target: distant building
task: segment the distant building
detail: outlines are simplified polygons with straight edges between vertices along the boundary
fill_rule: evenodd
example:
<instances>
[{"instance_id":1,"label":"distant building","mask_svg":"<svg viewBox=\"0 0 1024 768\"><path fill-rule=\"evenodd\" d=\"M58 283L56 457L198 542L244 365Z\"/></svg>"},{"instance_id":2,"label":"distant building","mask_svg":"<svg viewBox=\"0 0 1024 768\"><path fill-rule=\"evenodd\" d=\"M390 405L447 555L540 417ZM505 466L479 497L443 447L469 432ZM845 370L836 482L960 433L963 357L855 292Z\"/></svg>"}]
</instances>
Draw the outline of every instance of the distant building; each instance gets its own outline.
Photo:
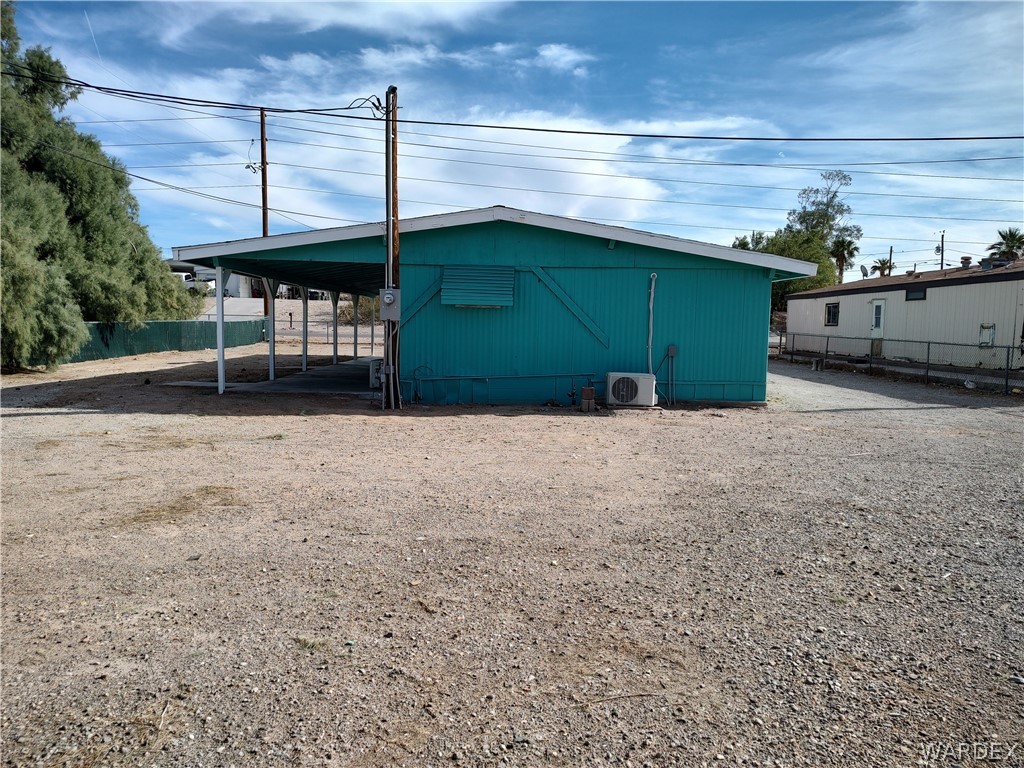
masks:
<instances>
[{"instance_id":1,"label":"distant building","mask_svg":"<svg viewBox=\"0 0 1024 768\"><path fill-rule=\"evenodd\" d=\"M1009 352L1011 367L1019 366L1024 338L1024 261L1009 262L990 258L973 267L969 257L963 259L960 267L888 277L868 278L857 282L806 291L788 296L787 344L798 351L822 352L827 338L829 354L862 355L925 362L924 353L931 351L930 361L970 367L1005 368ZM940 344L944 351L937 357Z\"/></svg>"}]
</instances>

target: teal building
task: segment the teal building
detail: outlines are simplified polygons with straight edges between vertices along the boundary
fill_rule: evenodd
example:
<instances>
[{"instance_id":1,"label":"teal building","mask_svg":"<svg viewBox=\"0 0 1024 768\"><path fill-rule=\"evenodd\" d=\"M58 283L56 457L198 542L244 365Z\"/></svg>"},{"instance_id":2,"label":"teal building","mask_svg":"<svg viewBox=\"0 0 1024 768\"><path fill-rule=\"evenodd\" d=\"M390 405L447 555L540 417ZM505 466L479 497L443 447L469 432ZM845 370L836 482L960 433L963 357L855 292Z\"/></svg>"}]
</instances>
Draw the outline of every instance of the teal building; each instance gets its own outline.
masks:
<instances>
[{"instance_id":1,"label":"teal building","mask_svg":"<svg viewBox=\"0 0 1024 768\"><path fill-rule=\"evenodd\" d=\"M401 329L400 378L404 400L434 403L568 403L587 385L604 398L609 372L633 373L655 382L659 402L762 402L766 399L767 345L772 282L813 275L816 264L647 232L497 206L489 208L401 220L399 236ZM383 224L368 224L173 249L177 259L209 267L317 290L376 297L384 285L386 248Z\"/></svg>"}]
</instances>

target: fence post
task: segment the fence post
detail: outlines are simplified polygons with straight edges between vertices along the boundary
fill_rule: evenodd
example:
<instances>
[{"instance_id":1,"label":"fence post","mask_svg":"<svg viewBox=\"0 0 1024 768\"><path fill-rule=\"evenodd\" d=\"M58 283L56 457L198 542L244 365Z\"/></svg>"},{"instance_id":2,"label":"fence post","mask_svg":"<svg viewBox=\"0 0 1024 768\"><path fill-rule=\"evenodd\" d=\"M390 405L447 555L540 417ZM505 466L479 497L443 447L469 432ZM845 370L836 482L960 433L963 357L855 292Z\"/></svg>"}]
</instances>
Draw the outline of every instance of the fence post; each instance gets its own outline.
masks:
<instances>
[{"instance_id":1,"label":"fence post","mask_svg":"<svg viewBox=\"0 0 1024 768\"><path fill-rule=\"evenodd\" d=\"M1009 383L1010 373L1010 369L1012 362L1012 347L1007 345L1006 363L1004 381L1004 394L1008 395L1010 391Z\"/></svg>"},{"instance_id":2,"label":"fence post","mask_svg":"<svg viewBox=\"0 0 1024 768\"><path fill-rule=\"evenodd\" d=\"M791 345L789 345L790 357L790 362L793 363L795 358L794 354L796 345L795 341L796 337L796 334L793 334L794 343ZM788 334L787 335L787 342L789 341Z\"/></svg>"},{"instance_id":3,"label":"fence post","mask_svg":"<svg viewBox=\"0 0 1024 768\"><path fill-rule=\"evenodd\" d=\"M823 355L821 369L823 372L826 368L830 337L826 335L825 340L826 338Z\"/></svg>"},{"instance_id":4,"label":"fence post","mask_svg":"<svg viewBox=\"0 0 1024 768\"><path fill-rule=\"evenodd\" d=\"M930 380L930 351L931 343L929 340L926 344L926 360L925 381L925 385L929 384Z\"/></svg>"}]
</instances>

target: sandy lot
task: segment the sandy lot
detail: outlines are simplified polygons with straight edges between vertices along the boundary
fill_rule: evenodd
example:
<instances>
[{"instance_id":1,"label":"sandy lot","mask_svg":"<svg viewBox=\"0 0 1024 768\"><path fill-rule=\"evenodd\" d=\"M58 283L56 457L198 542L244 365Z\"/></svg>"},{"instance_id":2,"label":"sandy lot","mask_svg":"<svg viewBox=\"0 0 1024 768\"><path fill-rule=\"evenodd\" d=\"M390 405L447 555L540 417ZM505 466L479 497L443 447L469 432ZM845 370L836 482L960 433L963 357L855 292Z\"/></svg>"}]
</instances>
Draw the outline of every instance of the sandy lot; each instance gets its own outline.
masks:
<instances>
[{"instance_id":1,"label":"sandy lot","mask_svg":"<svg viewBox=\"0 0 1024 768\"><path fill-rule=\"evenodd\" d=\"M773 362L768 408L633 410L588 414L542 407L410 407L396 415L340 396L242 395L166 386L164 382L215 376L210 351L72 365L52 373L5 376L2 383L2 750L6 766L718 766L901 766L974 764L963 744L980 745L1005 766L1024 763L1023 402ZM259 378L266 369L261 346L230 350L229 379Z\"/></svg>"}]
</instances>

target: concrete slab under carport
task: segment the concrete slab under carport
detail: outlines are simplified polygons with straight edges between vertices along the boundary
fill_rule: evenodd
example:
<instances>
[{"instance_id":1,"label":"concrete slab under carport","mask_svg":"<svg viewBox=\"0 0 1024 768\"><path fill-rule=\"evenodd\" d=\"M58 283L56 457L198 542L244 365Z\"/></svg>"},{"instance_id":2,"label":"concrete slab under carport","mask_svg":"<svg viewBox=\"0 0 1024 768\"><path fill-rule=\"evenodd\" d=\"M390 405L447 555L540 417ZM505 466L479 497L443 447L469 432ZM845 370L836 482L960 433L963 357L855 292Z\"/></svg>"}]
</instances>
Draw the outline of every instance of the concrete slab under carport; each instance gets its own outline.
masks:
<instances>
[{"instance_id":1,"label":"concrete slab under carport","mask_svg":"<svg viewBox=\"0 0 1024 768\"><path fill-rule=\"evenodd\" d=\"M341 395L370 400L380 400L381 394L380 389L371 389L369 385L369 371L372 358L362 357L357 359L319 366L269 380L254 382L227 383L225 388L227 392L273 394L312 394ZM217 389L217 381L182 381L170 383L166 386L178 386Z\"/></svg>"}]
</instances>

